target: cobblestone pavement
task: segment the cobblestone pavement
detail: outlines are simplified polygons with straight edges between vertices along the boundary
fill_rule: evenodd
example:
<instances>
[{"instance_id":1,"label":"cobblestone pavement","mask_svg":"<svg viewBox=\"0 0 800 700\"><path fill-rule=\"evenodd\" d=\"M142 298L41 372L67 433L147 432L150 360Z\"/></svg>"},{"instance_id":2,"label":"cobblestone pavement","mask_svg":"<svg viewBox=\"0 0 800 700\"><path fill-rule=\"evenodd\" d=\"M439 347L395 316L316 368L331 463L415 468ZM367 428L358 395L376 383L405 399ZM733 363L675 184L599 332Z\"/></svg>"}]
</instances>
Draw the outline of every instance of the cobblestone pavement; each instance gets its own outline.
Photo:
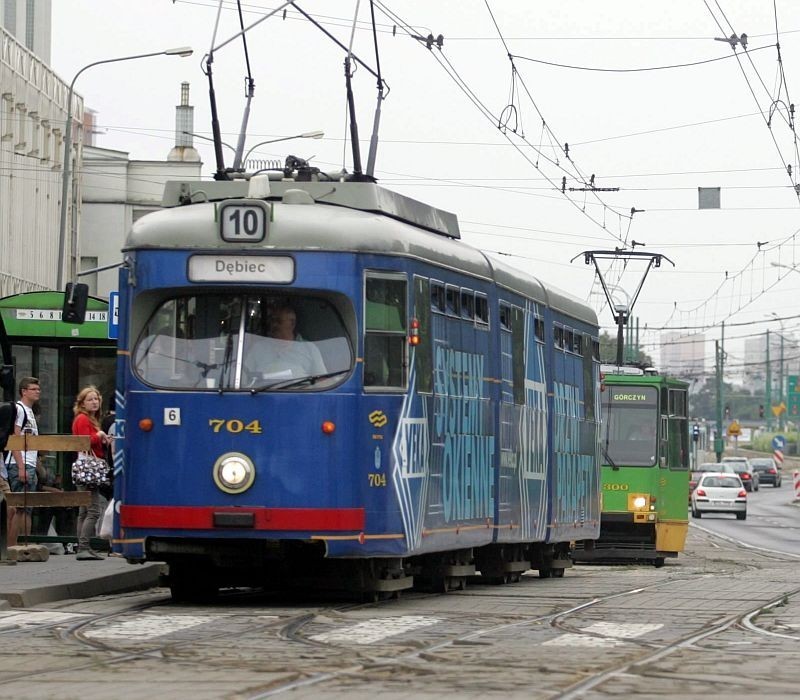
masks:
<instances>
[{"instance_id":1,"label":"cobblestone pavement","mask_svg":"<svg viewBox=\"0 0 800 700\"><path fill-rule=\"evenodd\" d=\"M39 606L33 609L0 611L5 662L0 666L0 696L22 698L121 698L150 700L154 697L255 699L280 695L296 698L467 698L512 697L528 698L641 696L670 698L717 697L794 697L797 683L794 667L800 655L800 602L796 560L742 549L692 528L686 553L659 570L649 566L578 566L561 579L540 579L529 573L520 583L501 586L469 585L465 591L443 595L411 594L375 605L279 598L266 594L231 594L206 607L172 604L165 589Z\"/></svg>"}]
</instances>

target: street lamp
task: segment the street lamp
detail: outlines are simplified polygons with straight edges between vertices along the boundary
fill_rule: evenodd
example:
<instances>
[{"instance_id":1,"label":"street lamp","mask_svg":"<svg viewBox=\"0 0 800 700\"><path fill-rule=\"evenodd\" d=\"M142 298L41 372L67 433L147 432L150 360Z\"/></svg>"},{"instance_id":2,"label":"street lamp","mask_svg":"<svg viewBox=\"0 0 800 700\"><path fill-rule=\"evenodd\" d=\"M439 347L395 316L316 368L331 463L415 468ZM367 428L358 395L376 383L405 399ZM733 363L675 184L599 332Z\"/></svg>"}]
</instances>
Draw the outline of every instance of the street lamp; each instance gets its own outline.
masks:
<instances>
[{"instance_id":1,"label":"street lamp","mask_svg":"<svg viewBox=\"0 0 800 700\"><path fill-rule=\"evenodd\" d=\"M64 154L62 176L62 190L59 233L57 289L61 290L63 286L63 275L67 210L67 199L69 188L70 162L70 155L72 136L72 101L75 81L87 69L97 65L163 55L186 57L192 55L193 49L189 47L178 47L161 51L96 61L85 66L76 73L70 84L67 99L67 113L64 138Z\"/></svg>"},{"instance_id":2,"label":"street lamp","mask_svg":"<svg viewBox=\"0 0 800 700\"><path fill-rule=\"evenodd\" d=\"M319 130L315 131L307 132L296 135L284 137L263 141L255 145L249 149L242 160L243 165L246 162L250 154L258 147L269 144L293 139L302 138L321 139L324 135L324 131Z\"/></svg>"}]
</instances>

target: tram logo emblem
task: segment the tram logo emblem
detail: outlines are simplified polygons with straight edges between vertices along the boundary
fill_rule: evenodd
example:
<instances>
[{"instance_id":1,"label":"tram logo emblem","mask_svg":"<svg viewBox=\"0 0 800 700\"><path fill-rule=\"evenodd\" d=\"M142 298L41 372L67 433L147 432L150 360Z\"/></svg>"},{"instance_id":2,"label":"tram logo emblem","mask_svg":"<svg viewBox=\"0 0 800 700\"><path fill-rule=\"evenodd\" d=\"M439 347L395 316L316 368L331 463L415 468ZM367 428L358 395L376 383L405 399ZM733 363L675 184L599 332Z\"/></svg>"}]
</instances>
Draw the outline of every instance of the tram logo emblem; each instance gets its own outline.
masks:
<instances>
[{"instance_id":1,"label":"tram logo emblem","mask_svg":"<svg viewBox=\"0 0 800 700\"><path fill-rule=\"evenodd\" d=\"M370 413L368 417L369 420L372 425L379 428L384 427L388 423L388 419L384 412L379 410L377 410Z\"/></svg>"}]
</instances>

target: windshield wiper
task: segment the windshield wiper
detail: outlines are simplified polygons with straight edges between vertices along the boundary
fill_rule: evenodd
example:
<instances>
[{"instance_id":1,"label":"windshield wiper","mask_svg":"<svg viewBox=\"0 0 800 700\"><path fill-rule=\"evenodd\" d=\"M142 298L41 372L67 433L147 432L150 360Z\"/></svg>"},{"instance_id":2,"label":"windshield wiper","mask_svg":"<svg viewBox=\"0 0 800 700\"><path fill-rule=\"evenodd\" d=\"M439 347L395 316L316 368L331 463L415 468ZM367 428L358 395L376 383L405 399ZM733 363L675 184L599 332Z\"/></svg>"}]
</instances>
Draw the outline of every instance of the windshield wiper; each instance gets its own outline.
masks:
<instances>
[{"instance_id":1,"label":"windshield wiper","mask_svg":"<svg viewBox=\"0 0 800 700\"><path fill-rule=\"evenodd\" d=\"M283 380L255 388L250 389L251 394L261 393L268 390L287 389L308 384L312 385L321 380L350 372L350 368L340 370L323 374L311 375L295 379Z\"/></svg>"},{"instance_id":2,"label":"windshield wiper","mask_svg":"<svg viewBox=\"0 0 800 700\"><path fill-rule=\"evenodd\" d=\"M603 456L606 460L608 464L612 467L613 470L619 470L619 466L617 466L610 456L607 450L608 442L605 446L601 445L601 448Z\"/></svg>"}]
</instances>

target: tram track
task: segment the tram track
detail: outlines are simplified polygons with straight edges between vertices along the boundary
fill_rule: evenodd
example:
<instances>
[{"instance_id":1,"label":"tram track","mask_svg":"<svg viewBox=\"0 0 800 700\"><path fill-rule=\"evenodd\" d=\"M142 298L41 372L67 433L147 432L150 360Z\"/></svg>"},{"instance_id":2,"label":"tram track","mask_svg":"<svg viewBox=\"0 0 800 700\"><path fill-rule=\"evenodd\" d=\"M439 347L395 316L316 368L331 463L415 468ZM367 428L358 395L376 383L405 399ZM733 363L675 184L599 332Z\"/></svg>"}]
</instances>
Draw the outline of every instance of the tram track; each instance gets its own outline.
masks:
<instances>
[{"instance_id":1,"label":"tram track","mask_svg":"<svg viewBox=\"0 0 800 700\"><path fill-rule=\"evenodd\" d=\"M727 631L737 625L759 634L770 634L766 631L748 622L754 617L781 603L789 596L797 596L800 592L800 587L788 593L781 595L768 603L759 605L745 612L733 615L698 632L694 632L637 659L620 664L613 668L606 669L572 686L565 691L552 697L564 700L581 697L587 692L618 676L635 673L636 667L655 663L675 653L694 646L700 642ZM795 640L800 639L796 636L774 635ZM714 649L713 654L719 653Z\"/></svg>"},{"instance_id":2,"label":"tram track","mask_svg":"<svg viewBox=\"0 0 800 700\"><path fill-rule=\"evenodd\" d=\"M576 630L562 622L567 618L578 615L587 610L620 598L634 596L646 591L651 591L667 584L690 579L681 577L649 585L614 592L604 596L595 597L554 613L537 615L452 636L390 658L378 656L373 652L360 652L347 646L347 654L354 655L359 661L335 671L327 671L308 677L294 680L258 693L246 696L247 700L259 700L317 685L345 677L351 677L373 670L376 665L388 669L395 667L402 671L410 661L419 660L436 663L439 659L436 654L451 647L492 644L481 639L503 634L518 628L544 624L569 633ZM324 644L303 635L303 628L311 619L296 625L289 637L292 641L317 646L325 646L340 651L344 648L333 644Z\"/></svg>"},{"instance_id":3,"label":"tram track","mask_svg":"<svg viewBox=\"0 0 800 700\"><path fill-rule=\"evenodd\" d=\"M216 607L176 605L164 594L98 614L77 603L58 609L88 616L71 622L36 626L17 631L44 631L72 650L58 657L71 660L50 664L36 673L52 682L74 682L75 674L102 678L109 670L151 673L162 664L185 675L233 674L225 692L252 700L293 692L301 697L382 683L389 687L420 684L429 676L457 691L488 687L502 679L512 688L529 676L531 659L537 658L535 673L547 691L542 697L572 697L616 680L656 678L662 670L654 665L684 650L719 655L702 643L743 631L757 639L789 644L799 640L789 627L765 628L758 617L779 610L783 601L800 593L786 577L784 592L734 615L708 615L687 623L674 601L690 599L694 591L718 585L720 573L735 588L756 580L753 551L708 534L708 539L721 545L710 557L656 571L645 567L602 567L595 571L581 570L561 584L526 575L521 583L493 586L476 583L462 592L446 594L416 592L395 600L308 605L308 601L269 593L235 592L223 596ZM413 616L434 620L420 633L391 633L374 642L336 635L366 622L379 629ZM597 630L599 621L610 625L652 621L672 621L650 638L612 638ZM152 625L152 637L136 637L134 627L123 623L137 621ZM547 668L539 659L570 658L571 668ZM170 619L203 618L195 627L170 628ZM756 560L791 562L793 557L767 551ZM9 688L29 676L11 672L0 683ZM585 644L565 645L562 638L583 640ZM731 646L730 654L747 653L748 648ZM165 627L157 629L161 617Z\"/></svg>"},{"instance_id":4,"label":"tram track","mask_svg":"<svg viewBox=\"0 0 800 700\"><path fill-rule=\"evenodd\" d=\"M435 664L441 661L440 654L445 649L481 644L492 645L491 639L518 628L545 624L567 635L578 635L596 639L599 643L609 638L580 625L597 620L597 610L613 601L678 586L686 588L699 578L696 574L692 576L672 576L666 580L615 592L580 602L557 612L533 616L456 635L389 658L374 651L361 652L350 647L341 647L355 662L336 670L327 670L310 676L299 678L246 696L248 700L257 700L346 679L356 683L360 677L373 672L376 666L402 673L411 661L420 661ZM781 604L787 594L781 596L743 612L712 621L702 628L693 630L668 643L632 638L624 638L625 658L613 660L607 667L596 671L578 684L567 686L554 697L572 697L638 665L652 663L673 653L737 626L756 634L794 640L799 639L792 635L784 635L760 628L755 622L757 616ZM320 645L317 641L309 640L303 631L310 619L296 625L291 636L292 641ZM779 552L760 551L756 548L748 547L769 561L786 561L794 558ZM760 569L756 563L730 560L741 575ZM590 612L595 614L587 620L585 614ZM738 547L744 543L728 542ZM788 593L795 596L800 589ZM414 669L417 674L420 670L417 665ZM715 533L707 532L714 538Z\"/></svg>"},{"instance_id":5,"label":"tram track","mask_svg":"<svg viewBox=\"0 0 800 700\"><path fill-rule=\"evenodd\" d=\"M79 619L68 625L60 622L37 626L27 631L51 631L64 644L76 643L82 647L106 654L105 658L93 658L83 663L70 663L68 667L50 667L37 672L38 677L57 677L62 673L72 676L77 672L107 668L138 659L157 658L168 662L174 651L198 643L198 638L177 639L173 638L154 644L147 644L142 648L136 648L136 643L129 640L125 644L111 643L100 638L91 636L92 631L115 622L135 618L161 607L175 609L188 616L219 611L201 607L175 606L167 594L156 600L140 603L102 614L86 613L87 619ZM263 619L258 622L240 626L234 633L238 635L278 628L278 637L282 630L293 627L319 615L340 613L361 608L378 606L380 603L348 603L311 609L286 617L267 615L270 619ZM230 629L224 629L216 632L205 631L202 637L203 643L222 640L234 634ZM236 599L240 601L259 595L248 591L224 596L223 601L229 604ZM28 677L28 673L4 676L0 681L0 687L11 684ZM238 617L251 617L250 609L238 614L226 614L227 619L232 620ZM196 663L206 666L210 662L203 660ZM186 664L186 659L182 657L181 662ZM20 630L6 630L11 632Z\"/></svg>"}]
</instances>

